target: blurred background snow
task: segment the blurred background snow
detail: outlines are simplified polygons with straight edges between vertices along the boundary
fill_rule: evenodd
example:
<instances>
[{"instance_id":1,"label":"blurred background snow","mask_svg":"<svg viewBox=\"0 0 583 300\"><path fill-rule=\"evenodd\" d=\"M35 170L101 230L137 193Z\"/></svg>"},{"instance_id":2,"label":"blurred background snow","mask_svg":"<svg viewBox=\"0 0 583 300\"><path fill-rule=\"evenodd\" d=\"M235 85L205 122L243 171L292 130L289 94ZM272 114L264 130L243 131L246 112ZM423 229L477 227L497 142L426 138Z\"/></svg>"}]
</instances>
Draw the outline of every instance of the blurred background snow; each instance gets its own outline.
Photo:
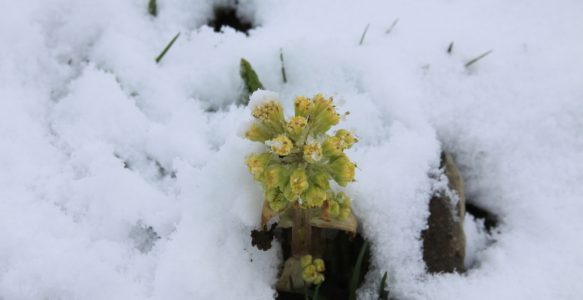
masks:
<instances>
[{"instance_id":1,"label":"blurred background snow","mask_svg":"<svg viewBox=\"0 0 583 300\"><path fill-rule=\"evenodd\" d=\"M15 1L1 0L0 37L0 299L272 299L281 253L277 246L265 253L251 247L249 231L257 227L262 199L260 189L247 173L242 159L258 147L237 135L241 125L250 118L248 109L235 105L244 90L239 74L239 58L248 58L267 88L277 92L288 109L294 96L321 92L336 97L340 111L351 111L343 127L356 131L361 141L348 154L358 163L357 182L349 188L364 236L372 241L373 266L359 295L372 300L381 276L387 270L391 294L401 299L582 299L583 266L583 89L583 2L574 0L545 1L459 0L417 1L238 1L239 14L254 25L247 35L228 27L217 33L209 25L214 7L230 1L158 0L159 14L155 19L148 14L146 0L106 1L43 0ZM490 235L470 215L466 220L469 271L465 274L426 275L419 234L425 225L432 184L429 174L438 168L440 149L451 151L462 170L469 200L499 216L500 226ZM178 31L182 34L159 65L153 60ZM494 52L466 69L463 64L489 50ZM281 77L280 48L284 55L288 82L284 84ZM361 46L360 40L366 26L368 30ZM395 19L399 22L387 33Z\"/></svg>"}]
</instances>

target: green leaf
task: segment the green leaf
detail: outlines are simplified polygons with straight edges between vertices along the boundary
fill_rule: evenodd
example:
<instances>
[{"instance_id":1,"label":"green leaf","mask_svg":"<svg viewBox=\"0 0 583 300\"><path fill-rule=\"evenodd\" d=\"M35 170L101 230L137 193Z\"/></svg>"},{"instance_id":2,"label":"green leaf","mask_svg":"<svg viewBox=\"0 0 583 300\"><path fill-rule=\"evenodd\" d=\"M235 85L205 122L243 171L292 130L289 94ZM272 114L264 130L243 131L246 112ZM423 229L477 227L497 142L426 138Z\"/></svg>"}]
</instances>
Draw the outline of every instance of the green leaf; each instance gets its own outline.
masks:
<instances>
[{"instance_id":1,"label":"green leaf","mask_svg":"<svg viewBox=\"0 0 583 300\"><path fill-rule=\"evenodd\" d=\"M160 63L160 62L165 55L172 46L179 36L180 34L180 32L179 31L164 49L156 59L155 58L156 63Z\"/></svg>"},{"instance_id":2,"label":"green leaf","mask_svg":"<svg viewBox=\"0 0 583 300\"><path fill-rule=\"evenodd\" d=\"M259 89L263 89L264 88L255 71L249 62L243 58L241 58L240 65L240 75L243 81L245 86L246 91L250 96L254 92ZM248 99L246 99L243 104L246 105L248 104Z\"/></svg>"},{"instance_id":3,"label":"green leaf","mask_svg":"<svg viewBox=\"0 0 583 300\"><path fill-rule=\"evenodd\" d=\"M379 289L379 300L388 300L388 293L386 290L387 282L386 284L387 278L387 272L385 272L382 278Z\"/></svg>"},{"instance_id":4,"label":"green leaf","mask_svg":"<svg viewBox=\"0 0 583 300\"><path fill-rule=\"evenodd\" d=\"M349 300L355 300L356 298L356 290L358 287L359 282L361 277L361 273L363 261L366 250L368 246L368 242L366 241L365 241L362 246L356 261L350 282L349 289Z\"/></svg>"},{"instance_id":5,"label":"green leaf","mask_svg":"<svg viewBox=\"0 0 583 300\"><path fill-rule=\"evenodd\" d=\"M148 7L148 11L151 16L156 17L158 12L157 9L157 1L155 0L149 0Z\"/></svg>"}]
</instances>

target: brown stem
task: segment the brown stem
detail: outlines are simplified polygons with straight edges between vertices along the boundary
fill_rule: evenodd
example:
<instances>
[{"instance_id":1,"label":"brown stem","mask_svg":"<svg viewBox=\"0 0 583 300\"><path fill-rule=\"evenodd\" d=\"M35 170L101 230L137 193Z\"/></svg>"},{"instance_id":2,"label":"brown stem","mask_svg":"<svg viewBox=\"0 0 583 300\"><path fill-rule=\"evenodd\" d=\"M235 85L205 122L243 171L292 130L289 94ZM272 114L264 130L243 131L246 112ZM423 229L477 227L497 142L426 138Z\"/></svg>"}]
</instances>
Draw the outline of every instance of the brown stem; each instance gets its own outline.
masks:
<instances>
[{"instance_id":1,"label":"brown stem","mask_svg":"<svg viewBox=\"0 0 583 300\"><path fill-rule=\"evenodd\" d=\"M292 208L293 210L292 240L292 256L301 256L309 254L311 249L312 229L310 223L310 210L301 208L296 206Z\"/></svg>"}]
</instances>

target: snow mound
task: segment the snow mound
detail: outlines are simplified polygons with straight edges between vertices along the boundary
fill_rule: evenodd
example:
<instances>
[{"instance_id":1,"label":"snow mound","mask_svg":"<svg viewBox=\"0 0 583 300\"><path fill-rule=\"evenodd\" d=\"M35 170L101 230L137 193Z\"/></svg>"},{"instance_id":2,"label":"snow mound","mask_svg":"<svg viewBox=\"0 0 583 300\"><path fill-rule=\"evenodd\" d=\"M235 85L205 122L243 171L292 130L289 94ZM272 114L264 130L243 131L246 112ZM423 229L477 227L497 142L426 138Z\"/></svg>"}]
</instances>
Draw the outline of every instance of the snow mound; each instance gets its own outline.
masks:
<instances>
[{"instance_id":1,"label":"snow mound","mask_svg":"<svg viewBox=\"0 0 583 300\"><path fill-rule=\"evenodd\" d=\"M374 299L382 274L388 271L388 287L397 299L582 299L583 241L579 238L583 228L583 119L582 2L573 0L516 2L500 1L343 2L331 1L239 1L240 11L256 25L247 35L225 26L220 33L207 26L214 5L233 4L228 1L159 1L159 17L148 16L147 1L4 1L0 30L0 299L274 299L274 285L282 255L278 246L264 253L251 246L249 232L258 226L263 195L243 164L244 157L259 147L237 135L240 127L250 120L250 108L234 105L244 90L238 67L242 56L250 61L267 89L276 91L289 113L295 96L321 93L334 98L339 110L351 112L342 126L356 133L360 141L348 154L358 165L357 182L349 187L363 235L372 242L373 265L359 294L362 299ZM465 178L468 200L500 217L498 230L488 235L480 222L468 217L465 222L468 238L468 273L426 275L419 233L426 227L427 207L442 148L453 154ZM177 32L181 36L158 65L154 59ZM252 96L251 105L277 95L260 91ZM490 49L495 51L468 67L464 64ZM280 52L284 58L287 83L282 80ZM387 33L396 18L400 22Z\"/></svg>"}]
</instances>

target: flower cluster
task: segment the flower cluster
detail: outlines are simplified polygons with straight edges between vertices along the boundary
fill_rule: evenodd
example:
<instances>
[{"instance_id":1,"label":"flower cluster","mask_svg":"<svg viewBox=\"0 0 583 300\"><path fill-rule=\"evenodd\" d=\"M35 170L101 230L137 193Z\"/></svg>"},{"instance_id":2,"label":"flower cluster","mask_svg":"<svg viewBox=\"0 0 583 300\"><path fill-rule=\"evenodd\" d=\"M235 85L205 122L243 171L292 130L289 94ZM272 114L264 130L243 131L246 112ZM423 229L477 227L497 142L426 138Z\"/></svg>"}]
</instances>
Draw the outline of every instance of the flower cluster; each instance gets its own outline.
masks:
<instances>
[{"instance_id":1,"label":"flower cluster","mask_svg":"<svg viewBox=\"0 0 583 300\"><path fill-rule=\"evenodd\" d=\"M301 257L300 262L302 269L302 277L305 282L312 284L318 285L322 283L325 279L323 273L325 270L325 265L323 260L318 258L314 260L311 255L305 255Z\"/></svg>"},{"instance_id":2,"label":"flower cluster","mask_svg":"<svg viewBox=\"0 0 583 300\"><path fill-rule=\"evenodd\" d=\"M276 98L270 99L253 108L252 113L255 120L245 133L245 137L252 141L264 143L268 148L266 152L250 154L245 161L252 176L263 185L265 197L270 209L278 213L294 205L303 208L322 208L324 213L333 218L344 219L350 215L351 210L350 199L342 192L336 193L331 190L330 180L335 181L339 186L344 187L354 180L356 165L343 153L358 141L354 135L347 130L339 129L332 135L326 134L331 127L339 123L340 117L335 108L332 98L326 98L320 93L311 98L301 96L296 98L294 103L295 115L286 121L282 105Z\"/></svg>"}]
</instances>

